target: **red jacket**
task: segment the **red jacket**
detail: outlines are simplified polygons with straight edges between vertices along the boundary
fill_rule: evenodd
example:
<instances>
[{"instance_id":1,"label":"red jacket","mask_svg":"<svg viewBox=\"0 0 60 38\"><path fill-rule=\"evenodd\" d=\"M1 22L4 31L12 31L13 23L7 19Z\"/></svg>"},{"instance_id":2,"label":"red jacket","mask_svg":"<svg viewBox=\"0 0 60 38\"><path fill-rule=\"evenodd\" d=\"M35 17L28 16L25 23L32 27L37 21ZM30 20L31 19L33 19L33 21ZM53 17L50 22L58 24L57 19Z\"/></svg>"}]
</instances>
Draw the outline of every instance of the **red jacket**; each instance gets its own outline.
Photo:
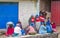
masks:
<instances>
[{"instance_id":1,"label":"red jacket","mask_svg":"<svg viewBox=\"0 0 60 38\"><path fill-rule=\"evenodd\" d=\"M41 22L45 22L44 21L45 18L42 16L38 17L40 18Z\"/></svg>"},{"instance_id":2,"label":"red jacket","mask_svg":"<svg viewBox=\"0 0 60 38\"><path fill-rule=\"evenodd\" d=\"M40 22L40 18L38 16L36 19L36 22Z\"/></svg>"},{"instance_id":3,"label":"red jacket","mask_svg":"<svg viewBox=\"0 0 60 38\"><path fill-rule=\"evenodd\" d=\"M8 27L7 31L7 35L12 35L14 32L14 28L12 28Z\"/></svg>"},{"instance_id":4,"label":"red jacket","mask_svg":"<svg viewBox=\"0 0 60 38\"><path fill-rule=\"evenodd\" d=\"M33 18L32 16L31 22L34 22L35 20L34 16Z\"/></svg>"}]
</instances>

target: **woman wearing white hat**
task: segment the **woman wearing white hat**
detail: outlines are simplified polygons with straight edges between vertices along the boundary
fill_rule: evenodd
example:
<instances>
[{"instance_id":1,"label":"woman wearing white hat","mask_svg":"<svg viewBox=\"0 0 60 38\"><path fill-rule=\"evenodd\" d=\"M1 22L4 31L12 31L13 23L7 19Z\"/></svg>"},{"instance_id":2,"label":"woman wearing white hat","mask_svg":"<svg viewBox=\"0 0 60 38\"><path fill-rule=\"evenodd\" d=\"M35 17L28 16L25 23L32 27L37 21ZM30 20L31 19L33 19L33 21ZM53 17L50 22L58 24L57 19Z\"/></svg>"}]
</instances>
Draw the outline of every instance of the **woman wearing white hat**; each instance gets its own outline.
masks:
<instances>
[{"instance_id":1,"label":"woman wearing white hat","mask_svg":"<svg viewBox=\"0 0 60 38\"><path fill-rule=\"evenodd\" d=\"M6 35L8 36L12 36L14 32L14 29L13 24L14 26L13 22L7 22L7 30Z\"/></svg>"},{"instance_id":2,"label":"woman wearing white hat","mask_svg":"<svg viewBox=\"0 0 60 38\"><path fill-rule=\"evenodd\" d=\"M14 29L14 35L16 36L21 35L21 27L20 29L19 24L16 24L16 27Z\"/></svg>"}]
</instances>

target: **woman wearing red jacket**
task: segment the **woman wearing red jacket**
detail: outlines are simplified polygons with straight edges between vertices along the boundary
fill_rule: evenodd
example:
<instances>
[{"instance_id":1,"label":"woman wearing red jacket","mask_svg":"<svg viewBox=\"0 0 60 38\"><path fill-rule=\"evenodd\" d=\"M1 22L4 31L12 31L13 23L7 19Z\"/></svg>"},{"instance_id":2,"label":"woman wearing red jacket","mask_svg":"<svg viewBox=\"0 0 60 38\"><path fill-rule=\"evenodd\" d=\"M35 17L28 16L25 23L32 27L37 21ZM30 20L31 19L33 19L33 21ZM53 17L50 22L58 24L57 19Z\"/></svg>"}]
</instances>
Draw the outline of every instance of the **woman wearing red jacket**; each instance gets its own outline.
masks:
<instances>
[{"instance_id":1,"label":"woman wearing red jacket","mask_svg":"<svg viewBox=\"0 0 60 38\"><path fill-rule=\"evenodd\" d=\"M41 14L39 17L41 22L41 26L45 20L44 16Z\"/></svg>"},{"instance_id":2,"label":"woman wearing red jacket","mask_svg":"<svg viewBox=\"0 0 60 38\"><path fill-rule=\"evenodd\" d=\"M14 32L13 22L12 24L12 22L8 22L7 25L8 26L7 29L6 35L8 36L12 36Z\"/></svg>"}]
</instances>

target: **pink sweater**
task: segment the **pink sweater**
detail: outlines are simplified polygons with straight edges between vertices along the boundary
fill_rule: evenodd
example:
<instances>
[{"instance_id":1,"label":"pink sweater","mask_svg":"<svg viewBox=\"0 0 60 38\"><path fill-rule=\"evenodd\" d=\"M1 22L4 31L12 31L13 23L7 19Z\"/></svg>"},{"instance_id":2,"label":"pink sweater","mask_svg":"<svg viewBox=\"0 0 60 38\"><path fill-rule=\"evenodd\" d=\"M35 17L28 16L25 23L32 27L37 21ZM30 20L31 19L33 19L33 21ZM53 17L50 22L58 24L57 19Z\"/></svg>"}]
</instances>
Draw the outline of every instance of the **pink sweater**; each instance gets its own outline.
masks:
<instances>
[{"instance_id":1,"label":"pink sweater","mask_svg":"<svg viewBox=\"0 0 60 38\"><path fill-rule=\"evenodd\" d=\"M35 31L33 27L31 26L29 26L28 29L29 29L28 33L35 33Z\"/></svg>"}]
</instances>

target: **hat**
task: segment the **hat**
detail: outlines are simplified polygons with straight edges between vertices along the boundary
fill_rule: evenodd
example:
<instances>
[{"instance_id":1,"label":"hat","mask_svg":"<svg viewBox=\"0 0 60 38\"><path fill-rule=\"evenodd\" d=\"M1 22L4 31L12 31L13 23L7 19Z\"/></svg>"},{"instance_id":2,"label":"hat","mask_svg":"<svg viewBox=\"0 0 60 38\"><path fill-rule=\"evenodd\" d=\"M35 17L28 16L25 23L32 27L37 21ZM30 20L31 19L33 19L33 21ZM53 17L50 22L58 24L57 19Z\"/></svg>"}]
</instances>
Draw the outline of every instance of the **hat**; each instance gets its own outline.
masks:
<instances>
[{"instance_id":1,"label":"hat","mask_svg":"<svg viewBox=\"0 0 60 38\"><path fill-rule=\"evenodd\" d=\"M8 28L10 24L14 25L15 24L11 21L9 21L8 23L7 21L6 28Z\"/></svg>"},{"instance_id":2,"label":"hat","mask_svg":"<svg viewBox=\"0 0 60 38\"><path fill-rule=\"evenodd\" d=\"M20 24L16 24L16 26L20 26Z\"/></svg>"},{"instance_id":3,"label":"hat","mask_svg":"<svg viewBox=\"0 0 60 38\"><path fill-rule=\"evenodd\" d=\"M7 22L7 26L9 24L13 24L14 26L14 23L10 21L11 22Z\"/></svg>"}]
</instances>

